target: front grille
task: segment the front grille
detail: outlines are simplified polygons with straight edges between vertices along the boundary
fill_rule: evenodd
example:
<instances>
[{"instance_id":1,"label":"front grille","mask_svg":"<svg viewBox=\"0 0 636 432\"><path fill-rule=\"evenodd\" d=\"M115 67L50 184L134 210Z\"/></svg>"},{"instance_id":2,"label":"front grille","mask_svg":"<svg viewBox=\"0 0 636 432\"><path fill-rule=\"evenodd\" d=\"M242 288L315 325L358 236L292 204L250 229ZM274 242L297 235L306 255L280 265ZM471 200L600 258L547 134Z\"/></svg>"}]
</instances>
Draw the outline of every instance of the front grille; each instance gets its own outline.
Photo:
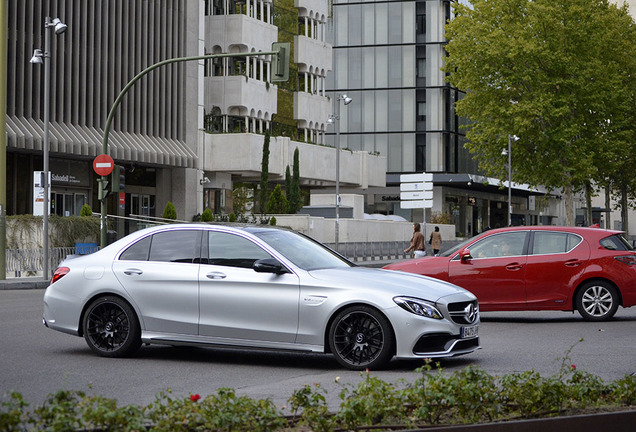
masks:
<instances>
[{"instance_id":1,"label":"front grille","mask_svg":"<svg viewBox=\"0 0 636 432\"><path fill-rule=\"evenodd\" d=\"M460 302L456 303L452 303L448 304L448 309L451 319L456 323L462 325L470 325L478 321L479 317L478 303L476 299L475 301Z\"/></svg>"},{"instance_id":2,"label":"front grille","mask_svg":"<svg viewBox=\"0 0 636 432\"><path fill-rule=\"evenodd\" d=\"M435 354L450 352L460 352L479 348L479 338L477 337L469 339L460 339L456 336L448 334L430 334L421 337L413 348L413 352L418 355Z\"/></svg>"}]
</instances>

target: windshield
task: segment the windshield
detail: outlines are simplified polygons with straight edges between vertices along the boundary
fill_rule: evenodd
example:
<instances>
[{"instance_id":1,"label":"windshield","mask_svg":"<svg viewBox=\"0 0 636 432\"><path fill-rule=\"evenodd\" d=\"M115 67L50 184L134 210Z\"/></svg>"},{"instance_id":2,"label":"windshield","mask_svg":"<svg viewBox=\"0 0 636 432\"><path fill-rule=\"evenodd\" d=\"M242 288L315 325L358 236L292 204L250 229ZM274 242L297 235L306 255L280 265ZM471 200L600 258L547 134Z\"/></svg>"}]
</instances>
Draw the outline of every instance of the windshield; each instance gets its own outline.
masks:
<instances>
[{"instance_id":1,"label":"windshield","mask_svg":"<svg viewBox=\"0 0 636 432\"><path fill-rule=\"evenodd\" d=\"M278 252L295 265L307 271L327 268L346 267L352 267L354 265L321 244L305 236L291 231L277 230L266 230L260 231L256 230L251 232L257 237L271 246Z\"/></svg>"},{"instance_id":2,"label":"windshield","mask_svg":"<svg viewBox=\"0 0 636 432\"><path fill-rule=\"evenodd\" d=\"M439 256L445 257L449 257L453 255L456 252L462 249L469 243L473 240L475 239L475 237L471 237L448 250L444 252L439 254Z\"/></svg>"}]
</instances>

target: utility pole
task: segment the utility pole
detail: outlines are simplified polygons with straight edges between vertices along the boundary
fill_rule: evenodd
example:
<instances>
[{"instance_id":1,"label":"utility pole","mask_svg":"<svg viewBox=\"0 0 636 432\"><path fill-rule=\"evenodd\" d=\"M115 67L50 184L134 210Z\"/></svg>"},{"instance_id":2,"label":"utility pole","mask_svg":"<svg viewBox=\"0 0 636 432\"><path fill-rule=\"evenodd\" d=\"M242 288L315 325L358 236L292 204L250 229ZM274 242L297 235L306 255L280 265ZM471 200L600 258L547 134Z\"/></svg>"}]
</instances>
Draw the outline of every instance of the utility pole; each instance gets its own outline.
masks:
<instances>
[{"instance_id":1,"label":"utility pole","mask_svg":"<svg viewBox=\"0 0 636 432\"><path fill-rule=\"evenodd\" d=\"M1 170L0 179L0 280L6 280L6 248L7 244L6 227L6 175L7 171L6 148L7 144L6 133L6 102L7 68L7 53L8 1L0 1L0 166Z\"/></svg>"}]
</instances>

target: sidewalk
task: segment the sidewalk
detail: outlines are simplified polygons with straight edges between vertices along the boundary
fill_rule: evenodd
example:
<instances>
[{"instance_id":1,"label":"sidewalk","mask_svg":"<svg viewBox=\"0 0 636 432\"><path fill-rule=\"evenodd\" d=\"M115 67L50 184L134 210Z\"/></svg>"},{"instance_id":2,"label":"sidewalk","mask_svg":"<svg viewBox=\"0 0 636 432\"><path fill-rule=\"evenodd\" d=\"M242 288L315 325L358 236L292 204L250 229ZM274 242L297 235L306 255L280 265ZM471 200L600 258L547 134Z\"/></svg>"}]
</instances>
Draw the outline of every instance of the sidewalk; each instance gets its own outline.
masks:
<instances>
[{"instance_id":1,"label":"sidewalk","mask_svg":"<svg viewBox=\"0 0 636 432\"><path fill-rule=\"evenodd\" d=\"M15 290L38 289L42 289L46 288L49 284L50 280L45 280L41 277L23 277L21 278L11 278L4 280L0 280L0 290Z\"/></svg>"}]
</instances>

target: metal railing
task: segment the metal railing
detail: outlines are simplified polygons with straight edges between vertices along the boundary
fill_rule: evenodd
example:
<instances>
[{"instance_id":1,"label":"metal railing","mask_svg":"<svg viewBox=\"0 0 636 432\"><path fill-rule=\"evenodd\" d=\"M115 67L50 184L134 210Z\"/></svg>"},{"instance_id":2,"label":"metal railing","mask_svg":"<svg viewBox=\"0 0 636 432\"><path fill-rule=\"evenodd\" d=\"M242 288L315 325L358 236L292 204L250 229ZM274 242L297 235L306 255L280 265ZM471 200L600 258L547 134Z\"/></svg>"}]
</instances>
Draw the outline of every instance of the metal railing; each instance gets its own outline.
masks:
<instances>
[{"instance_id":1,"label":"metal railing","mask_svg":"<svg viewBox=\"0 0 636 432\"><path fill-rule=\"evenodd\" d=\"M6 269L7 275L12 274L16 277L35 276L43 271L44 255L44 249L6 249ZM78 253L75 247L61 247L59 248L53 248L49 249L49 269L55 269L61 261L69 255Z\"/></svg>"}]
</instances>

